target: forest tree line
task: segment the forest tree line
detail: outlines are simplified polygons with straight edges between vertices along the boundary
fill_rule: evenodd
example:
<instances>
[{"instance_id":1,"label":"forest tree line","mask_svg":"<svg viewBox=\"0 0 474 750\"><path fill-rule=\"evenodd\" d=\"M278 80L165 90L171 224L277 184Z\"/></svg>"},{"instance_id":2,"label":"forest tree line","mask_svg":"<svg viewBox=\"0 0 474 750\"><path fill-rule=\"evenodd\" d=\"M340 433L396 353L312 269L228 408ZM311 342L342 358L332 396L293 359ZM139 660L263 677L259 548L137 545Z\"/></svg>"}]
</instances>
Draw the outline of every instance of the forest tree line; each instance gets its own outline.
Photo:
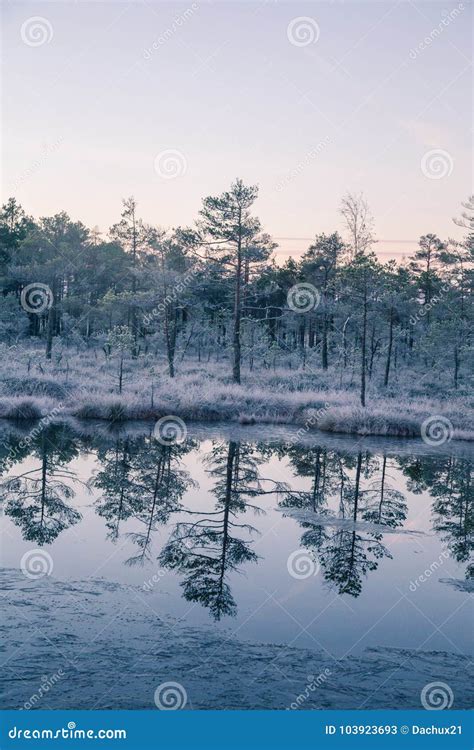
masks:
<instances>
[{"instance_id":1,"label":"forest tree line","mask_svg":"<svg viewBox=\"0 0 474 750\"><path fill-rule=\"evenodd\" d=\"M99 344L107 354L118 350L134 359L150 351L164 357L170 377L174 377L183 358L204 362L229 358L233 382L241 382L241 365L254 369L288 366L288 354L300 366L324 371L335 366L340 374L352 373L359 385L361 402L365 404L366 381L373 378L385 389L402 371L432 369L449 374L449 381L456 390L467 380L472 322L474 231L474 195L467 200L457 224L466 229L464 240L441 239L434 233L424 234L406 260L381 262L375 254L376 244L370 210L362 195L347 194L341 202L342 233L318 234L302 256L279 265L274 260L275 241L264 231L253 209L259 190L237 179L223 195L206 197L194 227L166 230L143 222L135 198L124 199L122 214L105 237L63 213L35 220L11 197L0 211L1 339L9 345L30 339L44 341L46 359L51 359L55 347L85 347ZM22 293L39 283L49 290L48 302L37 311L23 304Z\"/></svg>"}]
</instances>

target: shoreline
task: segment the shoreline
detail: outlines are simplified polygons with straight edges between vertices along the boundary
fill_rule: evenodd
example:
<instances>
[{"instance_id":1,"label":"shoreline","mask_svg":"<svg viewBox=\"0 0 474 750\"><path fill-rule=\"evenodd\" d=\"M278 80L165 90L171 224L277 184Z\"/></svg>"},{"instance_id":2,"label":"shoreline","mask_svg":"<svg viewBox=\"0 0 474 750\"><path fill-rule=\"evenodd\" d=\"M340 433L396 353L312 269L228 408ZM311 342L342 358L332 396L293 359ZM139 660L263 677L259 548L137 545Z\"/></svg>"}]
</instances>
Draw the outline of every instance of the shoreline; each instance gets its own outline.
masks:
<instances>
[{"instance_id":1,"label":"shoreline","mask_svg":"<svg viewBox=\"0 0 474 750\"><path fill-rule=\"evenodd\" d=\"M283 444L309 448L314 447L354 454L361 450L392 456L444 457L449 456L470 459L474 452L472 441L453 440L437 447L428 445L420 438L408 438L372 435L360 435L326 432L314 430L301 437L296 438L297 430L290 425L278 424L266 424L242 425L236 422L204 422L196 421L187 423L187 439L201 442L207 440L221 440L225 442L232 440L248 444ZM72 430L78 437L93 441L94 439L112 445L115 440L127 438L136 439L153 437L156 422L152 420L130 420L112 423L101 420L80 420L71 416L65 416L49 425ZM0 443L7 447L6 441L13 439L24 441L31 436L33 428L41 423L0 419Z\"/></svg>"},{"instance_id":2,"label":"shoreline","mask_svg":"<svg viewBox=\"0 0 474 750\"><path fill-rule=\"evenodd\" d=\"M474 423L468 409L464 410L461 426L457 409L443 404L423 400L411 402L402 409L396 402L390 403L388 399L376 399L364 409L356 403L340 404L335 398L332 404L328 393L304 392L297 394L315 405L310 406L290 404L292 394L288 394L288 402L277 408L269 402L275 395L268 392L268 402L262 401L259 408L245 408L245 403L214 402L210 404L202 403L198 406L177 402L173 403L162 394L156 394L154 406L128 394L118 395L107 393L74 399L74 393L67 402L44 396L0 396L0 420L19 425L32 424L44 426L70 419L80 422L98 422L108 426L137 422L154 422L163 417L176 416L187 424L224 424L230 427L284 427L296 432L296 441L300 442L317 434L330 434L336 436L371 437L419 440L434 448L452 442L474 442L474 430L467 426ZM432 432L423 436L423 426L427 421ZM324 397L328 398L323 405L318 404Z\"/></svg>"},{"instance_id":3,"label":"shoreline","mask_svg":"<svg viewBox=\"0 0 474 750\"><path fill-rule=\"evenodd\" d=\"M384 389L376 376L367 382L366 407L361 407L358 384L335 367L325 370L283 368L243 370L241 385L231 381L227 361L208 363L192 361L182 362L180 370L173 379L167 374L165 365L153 356L123 360L122 381L118 379L118 361L102 356L97 349L60 354L48 363L37 349L26 348L18 351L13 363L4 359L0 365L0 418L16 422L33 421L47 423L66 418L102 421L108 425L132 421L155 421L166 416L175 416L187 424L202 422L238 425L284 425L296 429L299 440L315 432L349 435L424 439L430 447L453 441L474 441L474 411L471 390L466 387L457 391L440 382L427 384L416 370Z\"/></svg>"}]
</instances>

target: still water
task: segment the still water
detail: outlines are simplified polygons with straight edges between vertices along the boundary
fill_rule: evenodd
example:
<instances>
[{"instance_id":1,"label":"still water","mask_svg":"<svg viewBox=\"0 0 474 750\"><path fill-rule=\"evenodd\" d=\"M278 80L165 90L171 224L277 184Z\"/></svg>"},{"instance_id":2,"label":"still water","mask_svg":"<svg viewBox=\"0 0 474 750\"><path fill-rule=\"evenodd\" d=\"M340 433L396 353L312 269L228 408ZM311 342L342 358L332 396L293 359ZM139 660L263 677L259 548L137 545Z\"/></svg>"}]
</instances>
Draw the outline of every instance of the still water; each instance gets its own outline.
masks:
<instances>
[{"instance_id":1,"label":"still water","mask_svg":"<svg viewBox=\"0 0 474 750\"><path fill-rule=\"evenodd\" d=\"M467 446L449 446L433 452L417 441L316 437L297 444L291 431L278 428L194 426L181 444L163 445L153 438L153 425L107 430L101 425L51 425L27 442L28 432L3 427L1 454L3 520L1 589L10 616L4 628L6 676L4 707L18 708L31 700L46 677L63 673L29 708L155 708L154 687L170 680L185 688L187 708L319 708L420 707L421 688L435 680L445 683L453 695L452 708L468 707L470 655L472 651L472 587L473 505L471 457Z\"/></svg>"}]
</instances>

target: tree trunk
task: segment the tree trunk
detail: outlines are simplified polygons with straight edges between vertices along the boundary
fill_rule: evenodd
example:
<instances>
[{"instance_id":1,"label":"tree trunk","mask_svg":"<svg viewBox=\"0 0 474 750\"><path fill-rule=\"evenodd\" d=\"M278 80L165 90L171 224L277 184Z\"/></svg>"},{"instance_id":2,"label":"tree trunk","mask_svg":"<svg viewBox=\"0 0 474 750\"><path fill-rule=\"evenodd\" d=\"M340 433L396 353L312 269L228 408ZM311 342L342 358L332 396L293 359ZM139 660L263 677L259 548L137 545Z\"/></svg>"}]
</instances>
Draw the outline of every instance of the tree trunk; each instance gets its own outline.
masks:
<instances>
[{"instance_id":1,"label":"tree trunk","mask_svg":"<svg viewBox=\"0 0 474 750\"><path fill-rule=\"evenodd\" d=\"M304 351L305 347L305 321L302 321L299 327L298 333L299 341L299 346L302 351Z\"/></svg>"},{"instance_id":2,"label":"tree trunk","mask_svg":"<svg viewBox=\"0 0 474 750\"><path fill-rule=\"evenodd\" d=\"M459 358L459 352L457 344L454 348L454 385L456 390L458 387L459 363L460 365Z\"/></svg>"},{"instance_id":3,"label":"tree trunk","mask_svg":"<svg viewBox=\"0 0 474 750\"><path fill-rule=\"evenodd\" d=\"M130 312L130 323L132 331L133 340L132 353L132 358L138 358L138 332L136 304L136 292L137 288L136 277L137 255L137 246L138 242L137 231L135 216L135 211L133 211L132 222L132 294L133 300Z\"/></svg>"},{"instance_id":4,"label":"tree trunk","mask_svg":"<svg viewBox=\"0 0 474 750\"><path fill-rule=\"evenodd\" d=\"M361 401L361 406L366 407L366 356L367 312L367 290L365 287L364 292L363 323L362 336L361 359L361 391L360 395Z\"/></svg>"},{"instance_id":5,"label":"tree trunk","mask_svg":"<svg viewBox=\"0 0 474 750\"><path fill-rule=\"evenodd\" d=\"M164 319L165 329L165 334L167 353L169 376L174 379L175 373L175 369L174 365L176 342L176 310L174 310L174 319L172 328L170 325L170 319L168 306L165 311Z\"/></svg>"},{"instance_id":6,"label":"tree trunk","mask_svg":"<svg viewBox=\"0 0 474 750\"><path fill-rule=\"evenodd\" d=\"M120 358L119 377L119 394L123 393L122 392L123 376L123 353Z\"/></svg>"},{"instance_id":7,"label":"tree trunk","mask_svg":"<svg viewBox=\"0 0 474 750\"><path fill-rule=\"evenodd\" d=\"M308 341L308 348L313 349L315 345L315 337L314 324L311 320L309 324Z\"/></svg>"},{"instance_id":8,"label":"tree trunk","mask_svg":"<svg viewBox=\"0 0 474 750\"><path fill-rule=\"evenodd\" d=\"M47 334L46 347L46 359L51 361L52 353L53 329L54 327L54 312L53 307L51 307L48 314Z\"/></svg>"},{"instance_id":9,"label":"tree trunk","mask_svg":"<svg viewBox=\"0 0 474 750\"><path fill-rule=\"evenodd\" d=\"M358 455L355 480L354 497L354 501L353 518L354 524L357 520L358 510L359 497L360 493L360 482L362 463L362 453L360 451Z\"/></svg>"},{"instance_id":10,"label":"tree trunk","mask_svg":"<svg viewBox=\"0 0 474 750\"><path fill-rule=\"evenodd\" d=\"M391 308L390 313L389 338L387 356L384 381L384 386L387 387L389 382L389 376L391 363L391 359L393 340L393 312Z\"/></svg>"},{"instance_id":11,"label":"tree trunk","mask_svg":"<svg viewBox=\"0 0 474 750\"><path fill-rule=\"evenodd\" d=\"M53 278L51 292L52 290L52 303L48 313L47 328L46 351L46 359L51 361L52 353L52 349L53 337L55 333L56 319L57 287L58 289L56 278Z\"/></svg>"},{"instance_id":12,"label":"tree trunk","mask_svg":"<svg viewBox=\"0 0 474 750\"><path fill-rule=\"evenodd\" d=\"M381 520L384 498L385 485L386 465L386 454L383 455L382 474L381 480L380 497L379 504L378 521L377 521L380 525Z\"/></svg>"},{"instance_id":13,"label":"tree trunk","mask_svg":"<svg viewBox=\"0 0 474 750\"><path fill-rule=\"evenodd\" d=\"M241 380L241 343L240 339L241 317L241 280L242 264L241 241L240 232L237 247L237 262L236 269L234 310L233 331L233 381L240 384Z\"/></svg>"},{"instance_id":14,"label":"tree trunk","mask_svg":"<svg viewBox=\"0 0 474 750\"><path fill-rule=\"evenodd\" d=\"M319 504L319 493L320 471L320 458L321 450L319 447L317 450L316 459L315 472L313 481L312 508L315 513Z\"/></svg>"},{"instance_id":15,"label":"tree trunk","mask_svg":"<svg viewBox=\"0 0 474 750\"><path fill-rule=\"evenodd\" d=\"M223 588L227 558L227 552L229 533L230 509L232 498L232 483L235 466L236 452L236 443L232 441L229 443L226 467L226 487L223 522L223 530L222 553L220 566L219 585L221 596Z\"/></svg>"},{"instance_id":16,"label":"tree trunk","mask_svg":"<svg viewBox=\"0 0 474 750\"><path fill-rule=\"evenodd\" d=\"M323 326L322 349L322 366L323 370L328 370L328 323L326 314L324 314L323 319Z\"/></svg>"}]
</instances>

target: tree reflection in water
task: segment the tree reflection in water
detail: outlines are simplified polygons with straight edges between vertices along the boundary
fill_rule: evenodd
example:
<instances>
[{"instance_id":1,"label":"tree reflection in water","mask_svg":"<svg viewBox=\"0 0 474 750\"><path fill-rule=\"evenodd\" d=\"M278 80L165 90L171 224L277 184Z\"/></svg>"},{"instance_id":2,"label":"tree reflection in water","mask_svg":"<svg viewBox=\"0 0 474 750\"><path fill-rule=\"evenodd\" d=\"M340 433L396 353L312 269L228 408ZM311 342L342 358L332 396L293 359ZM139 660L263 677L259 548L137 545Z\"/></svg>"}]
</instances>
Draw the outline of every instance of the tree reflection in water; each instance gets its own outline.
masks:
<instances>
[{"instance_id":1,"label":"tree reflection in water","mask_svg":"<svg viewBox=\"0 0 474 750\"><path fill-rule=\"evenodd\" d=\"M240 516L250 511L256 514L264 512L252 499L279 489L278 483L268 479L263 480L259 474L259 466L263 460L254 445L231 441L227 444L221 443L214 444L212 450L204 459L208 473L215 483L211 491L215 498L215 509L206 513L187 511L192 515L199 515L200 519L178 522L159 559L164 567L179 571L184 577L182 585L185 598L190 601L196 601L209 608L213 617L218 620L224 615L235 615L236 605L227 578L230 572L237 571L244 563L257 561L258 557L252 548L253 541L252 537L257 531L255 527L242 521ZM273 485L271 490L264 487L269 484Z\"/></svg>"},{"instance_id":2,"label":"tree reflection in water","mask_svg":"<svg viewBox=\"0 0 474 750\"><path fill-rule=\"evenodd\" d=\"M96 502L97 513L106 519L108 538L115 542L119 538L121 522L133 518L139 521L144 530L126 533L132 542L139 547L139 553L129 558L127 564L143 564L150 559L150 549L153 533L159 525L166 524L172 512L177 512L180 508L180 501L185 491L194 484L188 472L182 469L181 458L197 446L190 440L183 445L163 445L150 436L133 439L127 437L117 439L113 448L98 449L98 457L101 463L101 468L92 479L91 484L103 492Z\"/></svg>"},{"instance_id":3,"label":"tree reflection in water","mask_svg":"<svg viewBox=\"0 0 474 750\"><path fill-rule=\"evenodd\" d=\"M400 459L399 464L408 480L408 488L417 495L428 490L433 499L433 529L438 533L454 559L459 562L468 564L466 570L466 580L474 579L474 566L472 560L474 545L474 494L471 463L468 459L449 456L438 456L412 460Z\"/></svg>"},{"instance_id":4,"label":"tree reflection in water","mask_svg":"<svg viewBox=\"0 0 474 750\"><path fill-rule=\"evenodd\" d=\"M79 455L79 441L72 431L66 425L48 425L29 445L29 450L21 449L12 453L19 462L27 455L33 458L36 465L31 469L9 476L0 483L0 499L4 507L4 511L21 530L24 540L33 541L40 546L53 542L61 532L80 521L82 516L70 503L75 497L74 484L81 482L69 466L70 462ZM11 442L14 450L16 442L22 444L19 440Z\"/></svg>"},{"instance_id":5,"label":"tree reflection in water","mask_svg":"<svg viewBox=\"0 0 474 750\"><path fill-rule=\"evenodd\" d=\"M389 486L386 455L380 460L361 450L356 456L343 454L325 449L292 446L288 452L290 463L297 476L311 476L311 490L303 492L289 491L279 506L288 509L311 510L315 515L299 522L305 530L301 538L301 544L317 555L325 580L336 589L339 594L348 594L356 597L361 593L364 578L368 573L377 569L380 559L392 556L383 543L382 526L398 527L402 525L406 517L407 507L402 494ZM344 527L331 523L335 519L353 522ZM362 489L362 481L370 482L366 488ZM365 531L360 521L368 522ZM381 530L374 529L374 525L381 525ZM322 517L321 524L316 521Z\"/></svg>"},{"instance_id":6,"label":"tree reflection in water","mask_svg":"<svg viewBox=\"0 0 474 750\"><path fill-rule=\"evenodd\" d=\"M268 495L286 515L293 516L302 527L301 545L317 555L325 581L339 593L359 597L366 577L391 555L384 543L385 530L402 528L408 512L404 493L394 486L396 470L406 479L407 490L416 494L428 491L432 499L432 527L457 562L466 564L466 579L474 576L472 560L474 528L472 469L468 458L445 455L386 456L362 451L355 453L319 446L232 441L213 441L211 450L202 457L198 440L166 446L147 435L95 436L88 439L77 435L70 425L49 425L27 443L11 433L0 447L0 468L4 477L0 484L0 496L5 514L20 528L24 539L42 545L52 543L63 531L81 521L81 513L74 507L78 478L70 463L83 452L96 456L99 466L86 485L99 494L94 503L97 514L104 519L108 538L114 543L123 535L138 550L125 561L129 565L151 564L155 556L152 549L154 534L161 525L169 528L167 542L156 553L162 566L179 574L185 599L205 605L215 619L236 614L237 604L231 591L231 576L259 559L254 546L258 529L248 518L263 513L263 496ZM206 493L192 492L193 506L183 500L187 491L198 488L185 457L192 453L203 463L212 486ZM285 482L271 478L273 458L285 465ZM131 530L122 526L128 521L136 526ZM23 471L15 471L17 463L23 465Z\"/></svg>"}]
</instances>

